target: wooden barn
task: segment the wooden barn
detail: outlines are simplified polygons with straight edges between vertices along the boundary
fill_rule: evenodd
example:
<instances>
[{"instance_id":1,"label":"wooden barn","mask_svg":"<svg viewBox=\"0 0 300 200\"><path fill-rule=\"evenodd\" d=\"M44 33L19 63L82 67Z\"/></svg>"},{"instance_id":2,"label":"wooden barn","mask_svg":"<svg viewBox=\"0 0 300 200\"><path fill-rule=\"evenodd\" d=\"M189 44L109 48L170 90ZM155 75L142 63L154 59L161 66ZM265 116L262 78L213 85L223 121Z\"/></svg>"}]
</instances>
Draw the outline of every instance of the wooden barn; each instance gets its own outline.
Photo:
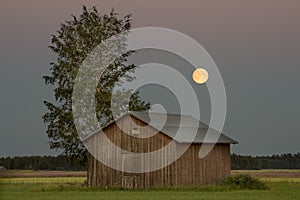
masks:
<instances>
[{"instance_id":1,"label":"wooden barn","mask_svg":"<svg viewBox=\"0 0 300 200\"><path fill-rule=\"evenodd\" d=\"M206 157L202 159L199 158L199 151L202 145L210 145L208 144L203 144L204 138L208 130L208 126L192 117L188 116L169 114L158 114L160 113L151 114L151 125L153 121L158 123L164 120L164 124L161 129L149 125L150 118L148 113L140 112L130 112L104 127L101 131L89 137L85 141L89 148L94 145L93 153L88 155L88 182L89 186L128 188L153 188L215 184L219 183L222 179L230 175L231 166L230 155L230 145L238 142L222 134L214 147ZM130 173L108 167L94 157L99 149L94 147L101 145L104 134L112 143L127 152L123 154L115 157L111 151L106 152L107 158L119 162L123 165L135 165L139 166L151 165L157 161L154 159L147 162L141 159L136 159L128 154L128 152L137 153L145 153L155 151L167 145L172 141L176 147L180 147L190 143L187 149L176 161L165 167L152 171L140 173ZM196 131L196 135L191 142L187 139L192 131ZM153 133L157 133L147 138L146 136ZM176 134L180 129L180 138Z\"/></svg>"}]
</instances>

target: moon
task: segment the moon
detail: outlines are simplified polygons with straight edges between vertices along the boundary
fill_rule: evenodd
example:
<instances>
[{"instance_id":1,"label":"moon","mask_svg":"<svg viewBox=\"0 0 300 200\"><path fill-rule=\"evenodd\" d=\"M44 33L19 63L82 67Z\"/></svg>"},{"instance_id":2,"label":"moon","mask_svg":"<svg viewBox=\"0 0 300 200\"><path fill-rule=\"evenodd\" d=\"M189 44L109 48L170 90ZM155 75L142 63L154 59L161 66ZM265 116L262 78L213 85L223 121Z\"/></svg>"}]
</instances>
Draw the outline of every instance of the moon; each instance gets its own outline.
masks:
<instances>
[{"instance_id":1,"label":"moon","mask_svg":"<svg viewBox=\"0 0 300 200\"><path fill-rule=\"evenodd\" d=\"M192 77L194 81L195 82L199 84L202 84L206 83L209 77L209 75L207 71L208 70L206 70L202 68L199 68L195 70L194 71L192 75Z\"/></svg>"}]
</instances>

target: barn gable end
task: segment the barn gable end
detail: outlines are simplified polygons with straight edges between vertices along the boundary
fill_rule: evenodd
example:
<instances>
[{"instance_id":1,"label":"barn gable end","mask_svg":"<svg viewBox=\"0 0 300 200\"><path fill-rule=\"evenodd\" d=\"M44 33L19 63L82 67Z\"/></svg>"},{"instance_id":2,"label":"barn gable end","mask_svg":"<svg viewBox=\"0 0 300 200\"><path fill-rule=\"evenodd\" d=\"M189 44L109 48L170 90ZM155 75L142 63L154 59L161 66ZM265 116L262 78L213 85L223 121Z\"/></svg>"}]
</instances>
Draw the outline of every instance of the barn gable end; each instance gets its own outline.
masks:
<instances>
[{"instance_id":1,"label":"barn gable end","mask_svg":"<svg viewBox=\"0 0 300 200\"><path fill-rule=\"evenodd\" d=\"M211 184L219 183L222 179L230 175L230 144L237 142L225 136L224 136L221 142L217 143L209 154L203 159L199 159L198 154L202 144L200 141L191 144L187 151L177 160L170 165L161 169L152 172L142 173L128 173L116 170L106 166L93 157L90 153L88 156L88 184L91 186L108 187L129 188L153 188L177 186L189 186ZM99 133L94 135L87 139L88 144L92 141L101 144L101 138L104 134L117 146L127 151L135 153L145 153L154 151L159 149L171 142L173 138L168 133L160 132L149 138L139 138L131 136L123 132L118 126L116 122L112 122ZM147 126L146 119L140 119L138 115L129 113L119 119L118 122L127 133L138 134L145 134L155 132L154 128L148 126L140 133L134 128L141 126ZM128 165L135 163L132 167L139 167L144 164L140 159L129 154L125 154L120 158L115 157L108 152L106 155L112 159L122 159L122 165ZM176 142L176 145L188 145L184 143ZM158 162L155 160L151 160L149 163Z\"/></svg>"}]
</instances>

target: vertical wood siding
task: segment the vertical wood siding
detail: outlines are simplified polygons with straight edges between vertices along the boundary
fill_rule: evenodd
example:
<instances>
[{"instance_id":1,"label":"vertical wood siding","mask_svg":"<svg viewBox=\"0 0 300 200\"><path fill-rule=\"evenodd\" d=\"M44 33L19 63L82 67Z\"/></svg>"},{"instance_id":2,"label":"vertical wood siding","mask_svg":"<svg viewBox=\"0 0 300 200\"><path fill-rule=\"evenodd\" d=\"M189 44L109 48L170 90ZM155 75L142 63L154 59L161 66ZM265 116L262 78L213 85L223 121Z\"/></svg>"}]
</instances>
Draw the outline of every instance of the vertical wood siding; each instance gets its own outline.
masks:
<instances>
[{"instance_id":1,"label":"vertical wood siding","mask_svg":"<svg viewBox=\"0 0 300 200\"><path fill-rule=\"evenodd\" d=\"M173 186L187 186L213 184L217 184L224 178L230 175L230 144L216 144L212 151L203 159L199 159L198 155L201 145L202 144L192 144L184 154L176 161L170 165L161 169L147 173L128 173L115 170L106 166L97 160L90 154L88 156L88 175L87 179L90 186L109 187L138 188L155 188ZM103 130L104 134L116 145L125 150L136 153L140 152L144 153L158 150L173 140L160 132L152 137L146 139L133 137L127 134L123 133L115 122ZM129 133L134 127L147 125L145 123L133 117L132 118L135 123L130 123L129 116L120 119L118 123ZM94 154L97 153L97 147L105 144L101 144L101 137L103 137L103 133L100 133L93 136L88 142L89 147L93 147ZM116 156L111 152L108 151L104 153L107 155L106 159L123 159ZM153 133L154 129L148 126L142 134ZM157 161L153 159L154 160L143 161L142 164L146 163L153 164ZM185 145L183 144L175 143L178 145Z\"/></svg>"}]
</instances>

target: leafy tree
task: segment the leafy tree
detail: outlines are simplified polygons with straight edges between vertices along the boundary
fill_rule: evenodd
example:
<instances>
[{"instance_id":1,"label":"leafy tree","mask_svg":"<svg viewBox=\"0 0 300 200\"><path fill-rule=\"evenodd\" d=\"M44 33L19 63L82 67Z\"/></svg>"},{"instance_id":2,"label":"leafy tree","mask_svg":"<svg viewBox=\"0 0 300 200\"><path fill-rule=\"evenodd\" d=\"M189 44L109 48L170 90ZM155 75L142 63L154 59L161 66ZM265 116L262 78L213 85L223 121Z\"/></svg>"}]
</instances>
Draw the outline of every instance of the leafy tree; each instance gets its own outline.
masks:
<instances>
[{"instance_id":1,"label":"leafy tree","mask_svg":"<svg viewBox=\"0 0 300 200\"><path fill-rule=\"evenodd\" d=\"M57 61L50 64L51 75L44 76L45 84L54 87L54 94L56 103L52 103L48 101L43 101L48 110L43 117L44 122L48 124L47 133L50 140L50 149L62 149L64 154L78 157L85 161L87 151L79 138L73 121L72 108L72 94L74 82L79 68L83 61L92 50L103 41L117 34L123 33L128 34L131 27L131 16L127 15L123 18L119 18L116 12L113 10L108 14L100 15L95 7L88 9L84 6L80 17L72 16L72 20L62 23L56 35L52 35L50 50L57 55ZM134 65L125 64L129 56L135 52L129 51L114 61L103 74L100 79L95 96L96 104L96 114L99 121L103 125L111 121L113 117L110 108L112 91L118 82L123 80L131 81L135 78L131 75L137 67ZM138 95L138 93L134 93L131 97L129 105L129 110L139 111L144 110L148 110L150 106L149 103L142 101ZM126 93L129 91L122 91Z\"/></svg>"}]
</instances>

